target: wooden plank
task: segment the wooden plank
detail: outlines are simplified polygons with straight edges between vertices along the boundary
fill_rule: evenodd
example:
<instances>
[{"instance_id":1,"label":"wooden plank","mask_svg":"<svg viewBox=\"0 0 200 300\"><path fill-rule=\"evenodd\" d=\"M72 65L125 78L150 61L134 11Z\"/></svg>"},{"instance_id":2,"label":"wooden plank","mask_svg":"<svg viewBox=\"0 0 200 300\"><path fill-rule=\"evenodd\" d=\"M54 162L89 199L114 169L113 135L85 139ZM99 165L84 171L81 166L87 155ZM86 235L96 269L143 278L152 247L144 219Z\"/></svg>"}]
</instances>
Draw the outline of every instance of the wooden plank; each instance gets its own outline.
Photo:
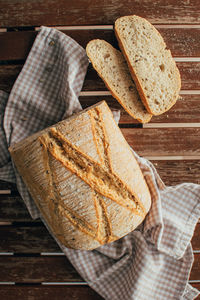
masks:
<instances>
[{"instance_id":1,"label":"wooden plank","mask_svg":"<svg viewBox=\"0 0 200 300\"><path fill-rule=\"evenodd\" d=\"M144 129L140 128L122 128L121 130L130 146L141 156L153 156L180 155L178 156L186 155L190 156L195 155L200 155L199 140L200 128L183 128L148 128Z\"/></svg>"},{"instance_id":2,"label":"wooden plank","mask_svg":"<svg viewBox=\"0 0 200 300\"><path fill-rule=\"evenodd\" d=\"M182 57L196 57L200 56L200 41L199 36L200 32L200 28L157 28L163 37L168 47L171 51L173 56ZM38 32L32 31L14 31L12 32L6 32L0 34L0 60L25 60L30 50L36 36ZM103 39L110 43L115 47L118 48L118 44L113 30L93 29L82 30L62 30L61 31L75 40L82 46L85 48L88 42L93 39Z\"/></svg>"},{"instance_id":3,"label":"wooden plank","mask_svg":"<svg viewBox=\"0 0 200 300\"><path fill-rule=\"evenodd\" d=\"M182 89L185 90L189 89L190 90L196 90L200 89L200 82L199 78L200 70L200 62L177 62L177 65L180 71L182 80ZM1 65L0 72L0 89L8 92L12 89L13 84L22 68L22 64L17 65ZM104 83L90 64L89 66L83 86L82 91L108 91Z\"/></svg>"},{"instance_id":4,"label":"wooden plank","mask_svg":"<svg viewBox=\"0 0 200 300\"><path fill-rule=\"evenodd\" d=\"M16 221L21 222L27 222L32 221L32 219L28 212L24 203L20 196L7 196L1 195L0 200L0 222L12 222Z\"/></svg>"},{"instance_id":5,"label":"wooden plank","mask_svg":"<svg viewBox=\"0 0 200 300\"><path fill-rule=\"evenodd\" d=\"M0 34L0 44L2 45L0 49L0 60L25 60L30 50L36 36L38 32L34 31L20 31L16 32L8 32ZM117 47L117 41L114 34L113 30L99 30L91 29L89 30L61 30L61 31L75 40L82 46L85 48L88 42L93 39L97 38L104 39L108 41L116 47ZM14 51L11 50L14 48Z\"/></svg>"},{"instance_id":6,"label":"wooden plank","mask_svg":"<svg viewBox=\"0 0 200 300\"><path fill-rule=\"evenodd\" d=\"M157 170L161 178L167 186L168 185L175 185L187 182L192 182L198 184L200 184L200 160L161 160L159 161L157 160L152 161L152 162Z\"/></svg>"},{"instance_id":7,"label":"wooden plank","mask_svg":"<svg viewBox=\"0 0 200 300\"><path fill-rule=\"evenodd\" d=\"M1 239L0 248L0 252L23 253L54 253L52 252L60 253L62 252L52 237L47 230L42 224L38 224L38 227L34 222L33 226L28 225L14 226L0 226L0 233ZM200 223L198 223L196 227L192 241L193 250L200 250Z\"/></svg>"},{"instance_id":8,"label":"wooden plank","mask_svg":"<svg viewBox=\"0 0 200 300\"><path fill-rule=\"evenodd\" d=\"M79 274L75 270L71 264L65 256L19 256L21 257L13 256L0 256L0 266L1 270L0 275L0 282L12 282L29 283L52 282L83 282L83 281Z\"/></svg>"},{"instance_id":9,"label":"wooden plank","mask_svg":"<svg viewBox=\"0 0 200 300\"><path fill-rule=\"evenodd\" d=\"M16 226L0 226L0 234L1 238L0 247L0 252L5 252L26 253L30 253L53 252L61 252L60 248L44 226L42 224L38 224L40 226L34 226L37 225L33 222L32 226L28 225Z\"/></svg>"},{"instance_id":10,"label":"wooden plank","mask_svg":"<svg viewBox=\"0 0 200 300\"><path fill-rule=\"evenodd\" d=\"M58 300L62 299L85 300L102 300L104 299L88 286L66 286L58 285L60 286L52 285L45 286L41 285L36 286L32 285L21 286L17 285L18 286L0 285L0 298L6 300L17 300L15 299L26 300L28 299L33 300Z\"/></svg>"},{"instance_id":11,"label":"wooden plank","mask_svg":"<svg viewBox=\"0 0 200 300\"><path fill-rule=\"evenodd\" d=\"M18 64L16 65L1 65L0 68L0 90L4 90L6 92L10 92L15 81L21 70L23 66L22 64Z\"/></svg>"},{"instance_id":12,"label":"wooden plank","mask_svg":"<svg viewBox=\"0 0 200 300\"><path fill-rule=\"evenodd\" d=\"M92 2L88 0L83 1L81 0L74 1L66 0L59 1L53 0L39 1L41 2L14 0L1 1L0 22L2 27L30 26L49 25L69 25L108 24L113 24L116 18L125 15L135 14L145 17L150 21L154 23L163 23L167 24L174 23L199 23L200 9L199 0L192 0L188 2L183 0L178 1L172 0L164 1L166 0L146 1L127 0L125 1L118 0L112 1L103 1L93 0Z\"/></svg>"},{"instance_id":13,"label":"wooden plank","mask_svg":"<svg viewBox=\"0 0 200 300\"><path fill-rule=\"evenodd\" d=\"M200 95L189 95L185 94L187 95L182 95L182 100L177 101L177 102L170 110L163 114L159 116L154 116L150 122L151 123L198 123L200 120ZM121 113L120 124L134 124L139 122L132 118L112 96L80 96L79 99L83 108L86 108L102 100L106 101L111 109L120 109ZM5 80L4 82L7 86L6 75L5 74ZM3 186L0 180L0 190L2 186ZM8 75L10 69L8 67Z\"/></svg>"},{"instance_id":14,"label":"wooden plank","mask_svg":"<svg viewBox=\"0 0 200 300\"><path fill-rule=\"evenodd\" d=\"M77 287L69 286L40 286L12 286L4 285L0 287L0 295L1 299L8 300L14 300L18 299L23 300L31 299L32 300L55 300L66 299L81 300L79 299L86 300L103 300L103 298L90 288L86 286L75 286ZM193 283L192 286L200 290L200 283ZM200 296L194 299L196 300L200 300Z\"/></svg>"},{"instance_id":15,"label":"wooden plank","mask_svg":"<svg viewBox=\"0 0 200 300\"><path fill-rule=\"evenodd\" d=\"M0 59L1 61L6 60L24 60L26 59L35 39L37 32L33 31L28 32L30 31L17 32L13 31L15 32L9 32L1 33L0 36L0 46L1 44L0 51Z\"/></svg>"},{"instance_id":16,"label":"wooden plank","mask_svg":"<svg viewBox=\"0 0 200 300\"><path fill-rule=\"evenodd\" d=\"M177 65L179 69L181 75L181 79L182 89L186 90L195 89L200 89L200 62L177 62Z\"/></svg>"},{"instance_id":17,"label":"wooden plank","mask_svg":"<svg viewBox=\"0 0 200 300\"><path fill-rule=\"evenodd\" d=\"M151 122L152 123L199 123L200 121L200 95L190 94L183 94L185 95L181 95L181 100L178 100L174 106L168 111L160 116L156 116L152 117ZM124 116L127 120L128 122L128 117Z\"/></svg>"},{"instance_id":18,"label":"wooden plank","mask_svg":"<svg viewBox=\"0 0 200 300\"><path fill-rule=\"evenodd\" d=\"M194 256L194 261L190 275L190 280L200 280L200 253L195 253Z\"/></svg>"},{"instance_id":19,"label":"wooden plank","mask_svg":"<svg viewBox=\"0 0 200 300\"><path fill-rule=\"evenodd\" d=\"M177 102L170 110L163 114L159 116L154 116L149 123L200 123L200 95L190 95L182 95L182 99L177 101ZM79 99L81 104L84 109L102 100L106 101L111 109L120 109L121 113L120 124L136 124L139 122L132 118L122 107L112 96L80 96ZM4 189L5 184L0 181L0 188ZM5 80L5 84L7 85L7 81ZM12 190L14 187L12 185Z\"/></svg>"},{"instance_id":20,"label":"wooden plank","mask_svg":"<svg viewBox=\"0 0 200 300\"><path fill-rule=\"evenodd\" d=\"M177 102L170 110L163 114L159 116L155 116L151 119L150 123L200 123L200 95L182 95L182 99ZM102 100L105 100L111 109L120 109L121 113L120 124L130 124L139 123L134 119L132 118L112 96L80 96L79 99L83 108L86 108Z\"/></svg>"},{"instance_id":21,"label":"wooden plank","mask_svg":"<svg viewBox=\"0 0 200 300\"><path fill-rule=\"evenodd\" d=\"M196 57L200 56L200 49L199 42L200 44L199 35L199 31L200 29L194 28L158 28L159 33L160 32L164 39L166 43L168 48L170 49L173 56L181 57L181 56L185 57L192 56Z\"/></svg>"},{"instance_id":22,"label":"wooden plank","mask_svg":"<svg viewBox=\"0 0 200 300\"><path fill-rule=\"evenodd\" d=\"M179 69L181 76L182 89L185 90L195 90L200 89L200 62L177 62L177 65ZM83 91L103 91L107 90L104 83L101 78L97 75L97 73L93 68L91 64L89 66L83 86Z\"/></svg>"},{"instance_id":23,"label":"wooden plank","mask_svg":"<svg viewBox=\"0 0 200 300\"><path fill-rule=\"evenodd\" d=\"M83 281L79 274L75 270L65 256L38 256L33 257L25 256L20 257L14 256L0 256L0 265L1 269L0 276L0 281L3 282L31 283L50 282L81 282ZM192 280L196 280L200 278L200 253L194 255L194 263L191 271L190 278Z\"/></svg>"},{"instance_id":24,"label":"wooden plank","mask_svg":"<svg viewBox=\"0 0 200 300\"><path fill-rule=\"evenodd\" d=\"M9 190L16 191L16 185L2 180L0 180L0 190Z\"/></svg>"},{"instance_id":25,"label":"wooden plank","mask_svg":"<svg viewBox=\"0 0 200 300\"><path fill-rule=\"evenodd\" d=\"M193 250L200 250L200 224L199 222L196 226L192 240L192 244Z\"/></svg>"}]
</instances>

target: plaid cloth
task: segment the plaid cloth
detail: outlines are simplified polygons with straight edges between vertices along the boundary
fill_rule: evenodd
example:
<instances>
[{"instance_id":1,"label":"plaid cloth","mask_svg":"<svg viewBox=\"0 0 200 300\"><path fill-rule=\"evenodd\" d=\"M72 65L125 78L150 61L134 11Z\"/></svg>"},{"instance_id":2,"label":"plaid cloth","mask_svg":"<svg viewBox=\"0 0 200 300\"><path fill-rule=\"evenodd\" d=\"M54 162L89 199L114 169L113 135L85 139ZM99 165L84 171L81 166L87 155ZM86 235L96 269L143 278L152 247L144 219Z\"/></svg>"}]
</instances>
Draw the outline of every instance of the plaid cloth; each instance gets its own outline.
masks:
<instances>
[{"instance_id":1,"label":"plaid cloth","mask_svg":"<svg viewBox=\"0 0 200 300\"><path fill-rule=\"evenodd\" d=\"M197 296L198 291L190 286L188 279L193 261L193 255L190 241L200 214L200 186L192 183L183 184L173 187L167 187L161 180L154 166L147 160L138 156L134 151L150 190L152 198L152 207L144 222L134 231L117 241L100 247L92 251L84 251L68 249L57 241L60 247L76 269L87 282L94 289L103 297L110 300L129 299L153 300L180 299L192 299ZM18 189L33 219L39 217L45 222L35 205L15 168L12 164L7 148L12 143L20 140L35 132L55 123L81 109L78 99L78 95L81 89L88 64L87 58L84 50L71 38L56 30L42 26L22 70L15 83L9 97L5 92L0 92L0 118L1 123L0 134L1 141L0 148L0 179L17 183Z\"/></svg>"}]
</instances>

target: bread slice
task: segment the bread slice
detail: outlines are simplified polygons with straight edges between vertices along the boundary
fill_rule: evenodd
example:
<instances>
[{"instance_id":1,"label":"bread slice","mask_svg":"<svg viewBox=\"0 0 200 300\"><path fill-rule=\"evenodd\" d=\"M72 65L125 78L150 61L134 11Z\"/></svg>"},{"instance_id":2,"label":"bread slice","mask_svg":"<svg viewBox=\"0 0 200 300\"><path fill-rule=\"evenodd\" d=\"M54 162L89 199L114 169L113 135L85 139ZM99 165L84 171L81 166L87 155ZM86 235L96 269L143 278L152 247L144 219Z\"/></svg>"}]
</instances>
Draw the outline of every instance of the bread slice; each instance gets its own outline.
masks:
<instances>
[{"instance_id":1,"label":"bread slice","mask_svg":"<svg viewBox=\"0 0 200 300\"><path fill-rule=\"evenodd\" d=\"M111 93L131 116L136 119L140 122L145 123L149 122L152 116L148 113L143 104L139 96L134 83L129 72L127 64L121 52L112 47L110 44L103 40L96 39L89 42L86 49L87 54L93 66L105 83Z\"/></svg>"},{"instance_id":2,"label":"bread slice","mask_svg":"<svg viewBox=\"0 0 200 300\"><path fill-rule=\"evenodd\" d=\"M178 98L181 85L180 73L172 57L170 50L166 49L166 45L162 37L152 24L151 24L145 19L134 15L132 16L126 16L117 19L115 23L115 32L121 49L127 61L132 77L136 84L137 89L143 102L150 114L159 115L170 109L175 103Z\"/></svg>"}]
</instances>

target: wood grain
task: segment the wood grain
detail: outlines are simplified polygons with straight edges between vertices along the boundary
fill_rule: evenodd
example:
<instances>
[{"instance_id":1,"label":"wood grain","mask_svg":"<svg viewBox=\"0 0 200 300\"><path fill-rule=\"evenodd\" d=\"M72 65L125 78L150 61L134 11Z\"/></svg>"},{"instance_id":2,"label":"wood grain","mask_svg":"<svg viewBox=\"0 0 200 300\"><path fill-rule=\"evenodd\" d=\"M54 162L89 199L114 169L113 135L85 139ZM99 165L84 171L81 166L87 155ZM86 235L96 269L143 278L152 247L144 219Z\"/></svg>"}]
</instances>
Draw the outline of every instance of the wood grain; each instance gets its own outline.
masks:
<instances>
[{"instance_id":1,"label":"wood grain","mask_svg":"<svg viewBox=\"0 0 200 300\"><path fill-rule=\"evenodd\" d=\"M62 252L52 237L48 232L46 228L40 223L36 226L38 224L32 223L33 226L27 225L23 225L18 226L14 225L10 226L0 226L0 234L1 238L0 247L0 252L28 253L54 253L52 252L60 253ZM200 250L200 223L198 223L196 227L192 241L193 250Z\"/></svg>"},{"instance_id":2,"label":"wood grain","mask_svg":"<svg viewBox=\"0 0 200 300\"><path fill-rule=\"evenodd\" d=\"M58 300L62 299L67 300L67 299L80 300L102 300L104 299L88 286L54 286L50 285L46 286L40 285L36 286L32 285L20 286L14 286L0 285L0 299L9 300L14 300L18 299L23 300Z\"/></svg>"},{"instance_id":3,"label":"wood grain","mask_svg":"<svg viewBox=\"0 0 200 300\"><path fill-rule=\"evenodd\" d=\"M41 223L38 227L34 222L33 226L27 225L23 226L0 226L0 234L1 238L0 247L0 252L5 252L26 253L30 253L53 252L61 252L61 251L57 244L47 230Z\"/></svg>"},{"instance_id":4,"label":"wood grain","mask_svg":"<svg viewBox=\"0 0 200 300\"><path fill-rule=\"evenodd\" d=\"M52 282L82 282L83 280L80 276L75 270L65 256L23 256L19 257L15 256L0 256L0 265L1 269L0 276L0 281L5 282L7 281L21 283L29 283ZM200 254L194 254L194 261L190 276L190 280L195 280L200 278Z\"/></svg>"},{"instance_id":5,"label":"wood grain","mask_svg":"<svg viewBox=\"0 0 200 300\"><path fill-rule=\"evenodd\" d=\"M29 299L34 300L55 300L66 299L81 300L79 299L86 300L103 300L103 298L90 288L86 286L76 286L76 289L72 286L44 286L40 285L36 286L10 286L4 285L0 287L0 295L1 299L8 300L6 299L13 300L19 299L21 300L25 300ZM192 283L191 285L196 288L200 290L200 283ZM200 300L200 297L197 297L196 300Z\"/></svg>"},{"instance_id":6,"label":"wood grain","mask_svg":"<svg viewBox=\"0 0 200 300\"><path fill-rule=\"evenodd\" d=\"M0 282L4 282L9 281L13 282L28 283L53 282L83 282L83 281L79 274L75 270L66 257L62 256L19 256L21 257L13 256L0 256L0 266L1 270L0 275Z\"/></svg>"},{"instance_id":7,"label":"wood grain","mask_svg":"<svg viewBox=\"0 0 200 300\"><path fill-rule=\"evenodd\" d=\"M168 47L171 51L173 56L182 57L196 57L200 56L200 41L199 37L200 33L200 29L196 28L157 28L163 37ZM0 60L25 60L29 52L37 34L37 31L14 31L10 32L0 33ZM61 30L61 31L75 40L83 47L85 48L88 42L93 39L103 39L110 43L115 47L118 48L118 44L113 30L93 29L88 29L86 30Z\"/></svg>"},{"instance_id":8,"label":"wood grain","mask_svg":"<svg viewBox=\"0 0 200 300\"><path fill-rule=\"evenodd\" d=\"M186 1L182 0L178 1L172 0L164 1L166 0L146 1L127 0L125 1L117 0L113 1L109 0L104 2L96 0L91 1L87 0L76 0L78 1L62 0L31 1L21 0L1 0L0 21L2 27L30 26L49 25L70 25L107 24L113 24L116 18L126 15L135 14L146 18L153 23L163 23L167 24L174 23L199 23L200 9L199 1L197 0Z\"/></svg>"},{"instance_id":9,"label":"wood grain","mask_svg":"<svg viewBox=\"0 0 200 300\"><path fill-rule=\"evenodd\" d=\"M181 86L182 90L187 90L187 89L191 90L195 90L200 89L200 62L177 62L177 66L179 69L181 76ZM83 86L82 90L85 91L103 91L107 90L104 83L93 68L91 64L89 66Z\"/></svg>"},{"instance_id":10,"label":"wood grain","mask_svg":"<svg viewBox=\"0 0 200 300\"><path fill-rule=\"evenodd\" d=\"M0 200L0 222L16 222L14 221L23 222L27 222L32 221L32 219L28 212L24 203L20 196L9 196L1 195Z\"/></svg>"},{"instance_id":11,"label":"wood grain","mask_svg":"<svg viewBox=\"0 0 200 300\"><path fill-rule=\"evenodd\" d=\"M88 286L75 286L77 287L71 286L55 286L50 285L46 286L42 285L34 286L35 285L17 286L0 285L0 299L9 300L14 300L18 299L23 300L58 300L63 299L65 300L69 299L78 300L102 300L104 299Z\"/></svg>"},{"instance_id":12,"label":"wood grain","mask_svg":"<svg viewBox=\"0 0 200 300\"><path fill-rule=\"evenodd\" d=\"M192 240L192 244L193 250L200 250L200 224L199 222L196 226Z\"/></svg>"},{"instance_id":13,"label":"wood grain","mask_svg":"<svg viewBox=\"0 0 200 300\"><path fill-rule=\"evenodd\" d=\"M0 180L0 190L11 190L16 191L17 189L16 190L16 185L8 182L6 181Z\"/></svg>"},{"instance_id":14,"label":"wood grain","mask_svg":"<svg viewBox=\"0 0 200 300\"><path fill-rule=\"evenodd\" d=\"M152 161L160 176L166 185L172 185L172 186L183 183L190 182L198 184L200 184L200 160L186 160L182 159L184 160L173 160L169 161L165 160L159 160L161 161L156 160Z\"/></svg>"},{"instance_id":15,"label":"wood grain","mask_svg":"<svg viewBox=\"0 0 200 300\"><path fill-rule=\"evenodd\" d=\"M178 62L177 65L180 71L182 79L182 89L185 90L189 89L190 90L196 90L200 89L200 62ZM14 82L19 74L23 66L22 64L16 65L1 65L0 70L0 89L5 91L10 92ZM87 72L83 86L82 91L108 91L104 83L90 64Z\"/></svg>"},{"instance_id":16,"label":"wood grain","mask_svg":"<svg viewBox=\"0 0 200 300\"><path fill-rule=\"evenodd\" d=\"M130 146L141 156L150 156L181 155L179 156L186 155L190 156L195 155L200 155L199 140L200 128L181 128L156 128L152 129L148 128L144 129L140 128L135 128L131 130L130 128L122 128L121 130Z\"/></svg>"},{"instance_id":17,"label":"wood grain","mask_svg":"<svg viewBox=\"0 0 200 300\"><path fill-rule=\"evenodd\" d=\"M170 110L163 114L159 116L155 116L151 119L150 123L200 123L200 95L189 95L185 94L187 95L182 95L182 99L177 101L177 102ZM137 120L133 119L112 96L80 96L79 99L83 108L86 108L102 100L102 99L106 101L110 108L116 110L116 109L121 111L120 124L134 124L138 123Z\"/></svg>"},{"instance_id":18,"label":"wood grain","mask_svg":"<svg viewBox=\"0 0 200 300\"><path fill-rule=\"evenodd\" d=\"M194 256L194 261L190 275L190 280L196 280L200 278L200 253L195 253Z\"/></svg>"}]
</instances>

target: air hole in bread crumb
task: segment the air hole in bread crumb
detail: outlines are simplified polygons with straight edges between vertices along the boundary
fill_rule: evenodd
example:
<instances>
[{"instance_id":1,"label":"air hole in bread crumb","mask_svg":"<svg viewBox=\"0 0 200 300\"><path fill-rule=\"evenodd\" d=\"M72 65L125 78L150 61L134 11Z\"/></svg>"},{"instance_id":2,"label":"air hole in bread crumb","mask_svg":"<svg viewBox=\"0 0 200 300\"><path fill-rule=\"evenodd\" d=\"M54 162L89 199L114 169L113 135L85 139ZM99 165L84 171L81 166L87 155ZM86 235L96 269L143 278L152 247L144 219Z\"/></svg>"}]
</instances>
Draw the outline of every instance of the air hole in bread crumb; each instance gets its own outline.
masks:
<instances>
[{"instance_id":1,"label":"air hole in bread crumb","mask_svg":"<svg viewBox=\"0 0 200 300\"><path fill-rule=\"evenodd\" d=\"M106 54L105 56L104 54L104 60L105 60L110 57L110 54Z\"/></svg>"},{"instance_id":2,"label":"air hole in bread crumb","mask_svg":"<svg viewBox=\"0 0 200 300\"><path fill-rule=\"evenodd\" d=\"M168 74L168 77L171 78L171 74Z\"/></svg>"},{"instance_id":3,"label":"air hole in bread crumb","mask_svg":"<svg viewBox=\"0 0 200 300\"><path fill-rule=\"evenodd\" d=\"M133 86L129 86L129 91L133 91L134 89L134 87Z\"/></svg>"},{"instance_id":4,"label":"air hole in bread crumb","mask_svg":"<svg viewBox=\"0 0 200 300\"><path fill-rule=\"evenodd\" d=\"M161 71L164 72L165 68L164 64L160 64L162 65L159 65Z\"/></svg>"}]
</instances>

